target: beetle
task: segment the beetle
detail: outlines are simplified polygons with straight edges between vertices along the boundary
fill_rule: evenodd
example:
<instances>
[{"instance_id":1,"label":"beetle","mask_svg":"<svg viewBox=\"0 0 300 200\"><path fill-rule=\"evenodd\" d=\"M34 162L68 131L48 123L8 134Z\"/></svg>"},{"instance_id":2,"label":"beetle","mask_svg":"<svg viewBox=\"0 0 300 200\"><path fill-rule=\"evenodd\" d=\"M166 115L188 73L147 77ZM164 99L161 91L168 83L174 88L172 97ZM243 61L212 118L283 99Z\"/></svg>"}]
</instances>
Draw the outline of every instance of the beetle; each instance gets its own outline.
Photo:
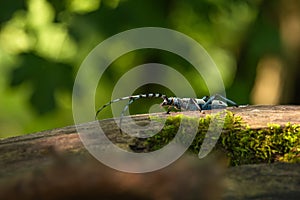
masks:
<instances>
[{"instance_id":1,"label":"beetle","mask_svg":"<svg viewBox=\"0 0 300 200\"><path fill-rule=\"evenodd\" d=\"M238 104L231 100L226 98L221 95L217 94L210 97L208 96L203 96L205 97L199 99L197 98L188 98L170 97L166 97L168 96L163 94L157 93L150 93L146 94L142 94L123 97L116 99L113 100L107 103L97 110L95 117L96 120L98 115L105 107L106 107L114 103L125 100L129 100L129 101L122 111L120 119L120 128L121 126L123 117L125 112L133 102L141 98L163 98L163 102L159 105L162 107L166 107L167 109L166 115L167 114L169 114L172 110L173 109L181 111L182 110L190 111L194 111L199 110L197 111L216 109L223 109L227 107L229 103L230 104L238 108Z\"/></svg>"}]
</instances>

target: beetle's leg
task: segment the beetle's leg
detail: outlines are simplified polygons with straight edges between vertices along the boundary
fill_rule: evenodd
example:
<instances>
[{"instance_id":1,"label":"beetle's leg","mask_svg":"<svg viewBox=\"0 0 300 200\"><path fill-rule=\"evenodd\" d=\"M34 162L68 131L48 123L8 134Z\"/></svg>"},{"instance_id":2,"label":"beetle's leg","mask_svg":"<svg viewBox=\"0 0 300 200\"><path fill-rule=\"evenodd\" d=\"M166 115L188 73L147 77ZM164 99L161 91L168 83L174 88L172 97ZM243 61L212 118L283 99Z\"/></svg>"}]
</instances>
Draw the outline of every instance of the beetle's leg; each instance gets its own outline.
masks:
<instances>
[{"instance_id":1,"label":"beetle's leg","mask_svg":"<svg viewBox=\"0 0 300 200\"><path fill-rule=\"evenodd\" d=\"M223 95L216 94L215 97L217 98L218 97L224 101L231 104L232 105L236 107L238 107L238 104L237 104L233 101L229 99L222 96Z\"/></svg>"},{"instance_id":2,"label":"beetle's leg","mask_svg":"<svg viewBox=\"0 0 300 200\"><path fill-rule=\"evenodd\" d=\"M166 114L170 114L170 113L172 106L169 106L167 110Z\"/></svg>"},{"instance_id":3,"label":"beetle's leg","mask_svg":"<svg viewBox=\"0 0 300 200\"><path fill-rule=\"evenodd\" d=\"M213 96L212 96L207 100L205 104L203 104L202 109L204 110L208 110L208 105L212 103L211 102L215 99L215 95ZM205 97L206 99L208 98L206 97Z\"/></svg>"},{"instance_id":4,"label":"beetle's leg","mask_svg":"<svg viewBox=\"0 0 300 200\"><path fill-rule=\"evenodd\" d=\"M172 109L172 108L180 111L182 109L179 108L175 105L172 105L168 106L168 108L166 114L170 114L170 113Z\"/></svg>"},{"instance_id":5,"label":"beetle's leg","mask_svg":"<svg viewBox=\"0 0 300 200\"><path fill-rule=\"evenodd\" d=\"M195 103L195 105L200 112L201 112L201 110L200 106L199 106L194 98L190 98L190 100L194 105Z\"/></svg>"},{"instance_id":6,"label":"beetle's leg","mask_svg":"<svg viewBox=\"0 0 300 200\"><path fill-rule=\"evenodd\" d=\"M168 99L167 96L159 93L150 93L148 94L143 94L131 96L129 99L129 101L124 108L121 114L120 119L120 124L119 122L120 130L121 134L122 132L121 128L122 122L122 120L125 113L128 109L130 105L131 104L136 100L140 99L141 98L159 98Z\"/></svg>"},{"instance_id":7,"label":"beetle's leg","mask_svg":"<svg viewBox=\"0 0 300 200\"><path fill-rule=\"evenodd\" d=\"M203 109L207 109L209 104L211 104L213 100L219 99L218 98L222 100L226 103L227 102L237 107L239 106L234 102L233 101L226 98L218 94L211 96L207 101L202 107Z\"/></svg>"},{"instance_id":8,"label":"beetle's leg","mask_svg":"<svg viewBox=\"0 0 300 200\"><path fill-rule=\"evenodd\" d=\"M135 100L140 99L138 97L136 98L131 98L127 104L124 108L121 114L120 119L119 125L120 129L120 133L122 134L122 128L121 130L122 122L122 121L124 114L129 107L129 105L133 103Z\"/></svg>"}]
</instances>

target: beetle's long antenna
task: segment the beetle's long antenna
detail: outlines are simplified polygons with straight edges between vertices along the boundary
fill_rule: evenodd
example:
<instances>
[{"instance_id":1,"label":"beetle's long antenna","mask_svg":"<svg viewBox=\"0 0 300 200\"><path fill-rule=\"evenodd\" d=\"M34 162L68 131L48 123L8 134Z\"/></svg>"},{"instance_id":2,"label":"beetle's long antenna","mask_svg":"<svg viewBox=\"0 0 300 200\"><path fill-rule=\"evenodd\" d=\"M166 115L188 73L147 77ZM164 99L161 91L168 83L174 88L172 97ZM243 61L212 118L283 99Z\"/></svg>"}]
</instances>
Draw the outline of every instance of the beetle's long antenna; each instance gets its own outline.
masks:
<instances>
[{"instance_id":1,"label":"beetle's long antenna","mask_svg":"<svg viewBox=\"0 0 300 200\"><path fill-rule=\"evenodd\" d=\"M151 97L157 98L161 97L162 98L167 98L167 96L159 93L151 93L147 94L142 94L130 96L119 98L111 101L102 106L101 108L97 110L95 117L96 120L98 115L105 107L106 107L112 104L113 103L115 103L119 101L125 100L129 100L133 99L135 100L141 98L153 98ZM126 108L124 112L128 109ZM126 105L128 105L128 106L132 103Z\"/></svg>"},{"instance_id":2,"label":"beetle's long antenna","mask_svg":"<svg viewBox=\"0 0 300 200\"><path fill-rule=\"evenodd\" d=\"M112 104L113 103L124 100L127 100L131 98L131 96L126 96L128 97L124 97L113 100L109 102L104 105L99 109L97 111L95 117L96 120L98 115L105 107L106 107Z\"/></svg>"}]
</instances>

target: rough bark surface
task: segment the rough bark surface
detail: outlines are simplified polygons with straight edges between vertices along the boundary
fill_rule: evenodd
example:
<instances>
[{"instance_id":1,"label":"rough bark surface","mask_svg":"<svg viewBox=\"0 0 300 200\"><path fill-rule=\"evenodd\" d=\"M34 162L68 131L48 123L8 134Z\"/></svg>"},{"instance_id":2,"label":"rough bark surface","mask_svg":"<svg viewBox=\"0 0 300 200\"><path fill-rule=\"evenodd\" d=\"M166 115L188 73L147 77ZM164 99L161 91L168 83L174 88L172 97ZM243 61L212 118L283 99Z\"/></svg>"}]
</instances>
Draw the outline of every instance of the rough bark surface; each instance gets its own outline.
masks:
<instances>
[{"instance_id":1,"label":"rough bark surface","mask_svg":"<svg viewBox=\"0 0 300 200\"><path fill-rule=\"evenodd\" d=\"M300 199L300 165L279 163L274 164L247 165L238 167L226 168L224 158L213 155L201 160L192 156L186 155L166 168L158 171L144 174L134 174L119 172L103 165L91 156L82 143L74 125L66 127L50 130L23 136L3 139L0 140L0 199L55 199L82 198L97 199L101 198L112 199L131 199L135 198L146 199L279 199ZM238 108L228 108L234 113L242 117L244 121L254 129L266 128L269 123L284 125L289 122L293 124L300 124L300 106L247 106ZM108 119L78 125L91 133L95 132L99 123L109 139L122 148L130 150L128 146L132 138L128 137L120 137L120 132L114 120ZM149 114L132 116L137 124L144 125L149 123ZM194 112L184 112L183 115L204 117L211 110L204 113ZM164 118L167 114L159 113L154 115ZM132 126L125 118L124 126ZM105 149L105 143L100 147Z\"/></svg>"}]
</instances>

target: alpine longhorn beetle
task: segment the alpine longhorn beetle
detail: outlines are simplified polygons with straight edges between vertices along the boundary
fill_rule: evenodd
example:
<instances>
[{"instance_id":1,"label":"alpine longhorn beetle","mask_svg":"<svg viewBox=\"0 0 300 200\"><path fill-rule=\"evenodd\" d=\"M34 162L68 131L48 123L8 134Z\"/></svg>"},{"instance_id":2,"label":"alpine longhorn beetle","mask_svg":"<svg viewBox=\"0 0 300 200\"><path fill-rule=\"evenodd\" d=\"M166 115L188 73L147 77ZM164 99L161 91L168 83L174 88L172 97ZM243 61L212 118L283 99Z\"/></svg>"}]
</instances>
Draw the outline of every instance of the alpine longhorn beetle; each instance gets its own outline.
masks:
<instances>
[{"instance_id":1,"label":"alpine longhorn beetle","mask_svg":"<svg viewBox=\"0 0 300 200\"><path fill-rule=\"evenodd\" d=\"M158 93L150 93L148 94L142 94L124 97L113 100L107 103L97 110L95 117L96 120L98 115L105 107L106 107L113 103L124 100L129 100L129 101L122 111L120 119L120 128L121 126L123 117L125 112L134 101L139 99L142 98L161 98L164 100L163 101L160 105L163 107L167 107L167 111L166 114L169 114L172 109L179 110L194 111L198 110L200 111L204 110L219 109L226 108L228 103L238 108L238 104L231 100L226 98L221 95L217 94L210 97L205 95L202 99L192 98L167 97L166 95Z\"/></svg>"}]
</instances>

